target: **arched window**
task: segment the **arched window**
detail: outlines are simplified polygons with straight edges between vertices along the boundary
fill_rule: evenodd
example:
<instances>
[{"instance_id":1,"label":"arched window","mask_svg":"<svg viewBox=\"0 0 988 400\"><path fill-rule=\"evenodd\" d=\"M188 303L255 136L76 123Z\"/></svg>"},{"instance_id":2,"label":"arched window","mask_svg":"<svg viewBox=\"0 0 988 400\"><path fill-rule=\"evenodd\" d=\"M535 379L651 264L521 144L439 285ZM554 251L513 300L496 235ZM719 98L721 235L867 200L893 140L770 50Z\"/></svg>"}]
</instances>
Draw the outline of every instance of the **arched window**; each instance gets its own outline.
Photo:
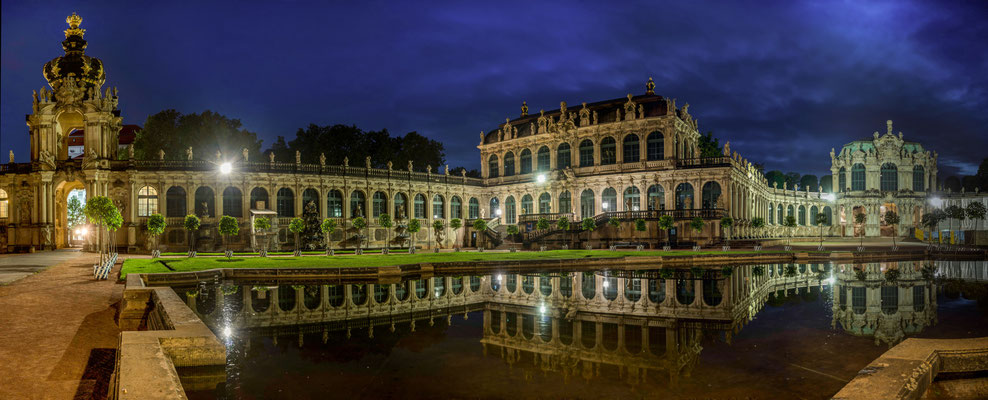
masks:
<instances>
[{"instance_id":1,"label":"arched window","mask_svg":"<svg viewBox=\"0 0 988 400\"><path fill-rule=\"evenodd\" d=\"M826 226L831 226L832 224L832 211L830 207L826 205L823 209L823 212L827 219Z\"/></svg>"},{"instance_id":2,"label":"arched window","mask_svg":"<svg viewBox=\"0 0 988 400\"><path fill-rule=\"evenodd\" d=\"M551 196L546 191L540 195L539 200L539 213L546 214L551 212Z\"/></svg>"},{"instance_id":3,"label":"arched window","mask_svg":"<svg viewBox=\"0 0 988 400\"><path fill-rule=\"evenodd\" d=\"M289 188L281 188L277 193L276 203L278 217L290 218L295 217L294 202L294 196L293 191Z\"/></svg>"},{"instance_id":4,"label":"arched window","mask_svg":"<svg viewBox=\"0 0 988 400\"><path fill-rule=\"evenodd\" d=\"M238 188L230 186L223 190L223 214L237 218L243 218L243 197L242 193Z\"/></svg>"},{"instance_id":5,"label":"arched window","mask_svg":"<svg viewBox=\"0 0 988 400\"><path fill-rule=\"evenodd\" d=\"M572 213L571 199L571 195L569 191L564 191L560 193L558 200L558 213Z\"/></svg>"},{"instance_id":6,"label":"arched window","mask_svg":"<svg viewBox=\"0 0 988 400\"><path fill-rule=\"evenodd\" d=\"M202 217L216 217L215 206L215 198L214 191L209 186L200 186L195 193L195 205L196 215Z\"/></svg>"},{"instance_id":7,"label":"arched window","mask_svg":"<svg viewBox=\"0 0 988 400\"><path fill-rule=\"evenodd\" d=\"M363 191L356 190L351 193L350 200L350 209L351 213L350 218L361 217L367 218L367 211L366 196Z\"/></svg>"},{"instance_id":8,"label":"arched window","mask_svg":"<svg viewBox=\"0 0 988 400\"><path fill-rule=\"evenodd\" d=\"M425 199L424 195L420 194L416 194L414 198L413 210L414 212L414 218L422 219L426 218Z\"/></svg>"},{"instance_id":9,"label":"arched window","mask_svg":"<svg viewBox=\"0 0 988 400\"><path fill-rule=\"evenodd\" d=\"M480 217L479 203L478 199L474 198L470 198L468 202L468 219L476 219Z\"/></svg>"},{"instance_id":10,"label":"arched window","mask_svg":"<svg viewBox=\"0 0 988 400\"><path fill-rule=\"evenodd\" d=\"M138 216L145 217L157 212L158 206L158 195L156 189L153 187L148 185L141 188L138 193ZM7 218L7 199L6 192L0 191L0 201L4 201L0 206L0 218Z\"/></svg>"},{"instance_id":11,"label":"arched window","mask_svg":"<svg viewBox=\"0 0 988 400\"><path fill-rule=\"evenodd\" d=\"M680 183L676 188L676 209L693 209L694 190L691 184L687 183Z\"/></svg>"},{"instance_id":12,"label":"arched window","mask_svg":"<svg viewBox=\"0 0 988 400\"><path fill-rule=\"evenodd\" d=\"M0 218L9 218L9 200L8 195L6 191L0 188ZM156 204L155 208L156 209Z\"/></svg>"},{"instance_id":13,"label":"arched window","mask_svg":"<svg viewBox=\"0 0 988 400\"><path fill-rule=\"evenodd\" d=\"M320 214L320 210L319 191L312 188L308 188L303 191L302 198L302 214L313 213L318 216Z\"/></svg>"},{"instance_id":14,"label":"arched window","mask_svg":"<svg viewBox=\"0 0 988 400\"><path fill-rule=\"evenodd\" d=\"M513 152L508 152L504 157L504 177L513 176L515 173L515 168L514 157Z\"/></svg>"},{"instance_id":15,"label":"arched window","mask_svg":"<svg viewBox=\"0 0 988 400\"><path fill-rule=\"evenodd\" d=\"M515 200L513 196L509 196L505 202L505 216L507 224L514 224L516 221L516 207Z\"/></svg>"},{"instance_id":16,"label":"arched window","mask_svg":"<svg viewBox=\"0 0 988 400\"><path fill-rule=\"evenodd\" d=\"M408 217L407 196L403 193L396 193L394 197L394 211L393 218L400 219L404 219Z\"/></svg>"},{"instance_id":17,"label":"arched window","mask_svg":"<svg viewBox=\"0 0 988 400\"><path fill-rule=\"evenodd\" d=\"M897 165L890 163L884 163L881 168L881 176L880 183L882 191L898 191L898 180Z\"/></svg>"},{"instance_id":18,"label":"arched window","mask_svg":"<svg viewBox=\"0 0 988 400\"><path fill-rule=\"evenodd\" d=\"M631 163L640 161L640 138L634 134L628 134L623 140L623 154L622 163Z\"/></svg>"},{"instance_id":19,"label":"arched window","mask_svg":"<svg viewBox=\"0 0 988 400\"><path fill-rule=\"evenodd\" d=\"M654 131L647 136L646 153L647 161L664 160L664 136L662 132Z\"/></svg>"},{"instance_id":20,"label":"arched window","mask_svg":"<svg viewBox=\"0 0 988 400\"><path fill-rule=\"evenodd\" d=\"M259 210L266 210L270 209L270 204L268 200L268 194L265 188L260 187L256 187L251 190L250 197L250 207Z\"/></svg>"},{"instance_id":21,"label":"arched window","mask_svg":"<svg viewBox=\"0 0 988 400\"><path fill-rule=\"evenodd\" d=\"M617 206L617 198L616 189L608 187L602 193L602 212L616 211L618 207Z\"/></svg>"},{"instance_id":22,"label":"arched window","mask_svg":"<svg viewBox=\"0 0 988 400\"><path fill-rule=\"evenodd\" d=\"M500 217L501 215L499 199L496 197L492 197L489 203L490 214L488 218Z\"/></svg>"},{"instance_id":23,"label":"arched window","mask_svg":"<svg viewBox=\"0 0 988 400\"><path fill-rule=\"evenodd\" d=\"M524 149L520 155L520 173L523 174L532 173L532 152L528 149Z\"/></svg>"},{"instance_id":24,"label":"arched window","mask_svg":"<svg viewBox=\"0 0 988 400\"><path fill-rule=\"evenodd\" d=\"M443 196L437 194L432 198L433 218L436 219L445 219L445 201Z\"/></svg>"},{"instance_id":25,"label":"arched window","mask_svg":"<svg viewBox=\"0 0 988 400\"><path fill-rule=\"evenodd\" d=\"M794 209L795 210L793 205L789 205L787 208L787 215L785 216L789 217L790 216L795 217L794 213Z\"/></svg>"},{"instance_id":26,"label":"arched window","mask_svg":"<svg viewBox=\"0 0 988 400\"><path fill-rule=\"evenodd\" d=\"M327 197L327 213L328 217L333 218L343 218L343 205L342 192L338 190L333 189L328 192Z\"/></svg>"},{"instance_id":27,"label":"arched window","mask_svg":"<svg viewBox=\"0 0 988 400\"><path fill-rule=\"evenodd\" d=\"M846 173L846 169L842 166L839 171L838 178L838 186L836 192L840 193L847 191Z\"/></svg>"},{"instance_id":28,"label":"arched window","mask_svg":"<svg viewBox=\"0 0 988 400\"><path fill-rule=\"evenodd\" d=\"M460 197L456 196L451 197L450 219L457 218L463 218L462 209L462 202Z\"/></svg>"},{"instance_id":29,"label":"arched window","mask_svg":"<svg viewBox=\"0 0 988 400\"><path fill-rule=\"evenodd\" d=\"M537 153L537 171L544 172L550 170L550 149L546 146L542 146Z\"/></svg>"},{"instance_id":30,"label":"arched window","mask_svg":"<svg viewBox=\"0 0 988 400\"><path fill-rule=\"evenodd\" d=\"M594 146L592 142L588 139L581 141L579 148L579 166L583 167L594 166Z\"/></svg>"},{"instance_id":31,"label":"arched window","mask_svg":"<svg viewBox=\"0 0 988 400\"><path fill-rule=\"evenodd\" d=\"M564 169L571 166L571 151L569 143L564 143L560 144L557 148L557 169Z\"/></svg>"},{"instance_id":32,"label":"arched window","mask_svg":"<svg viewBox=\"0 0 988 400\"><path fill-rule=\"evenodd\" d=\"M531 195L527 194L522 197L521 204L521 215L533 214L533 199Z\"/></svg>"},{"instance_id":33,"label":"arched window","mask_svg":"<svg viewBox=\"0 0 988 400\"><path fill-rule=\"evenodd\" d=\"M925 171L923 166L916 165L913 170L913 191L925 191Z\"/></svg>"},{"instance_id":34,"label":"arched window","mask_svg":"<svg viewBox=\"0 0 988 400\"><path fill-rule=\"evenodd\" d=\"M648 199L648 210L664 210L665 208L664 189L661 185L657 184L653 184L647 189Z\"/></svg>"},{"instance_id":35,"label":"arched window","mask_svg":"<svg viewBox=\"0 0 988 400\"><path fill-rule=\"evenodd\" d=\"M777 223L778 225L782 225L784 223L784 219L783 214L784 213L783 206L782 204L778 204L777 207L777 214L778 218L777 219Z\"/></svg>"},{"instance_id":36,"label":"arched window","mask_svg":"<svg viewBox=\"0 0 988 400\"><path fill-rule=\"evenodd\" d=\"M581 194L581 218L586 218L595 216L595 197L593 191L590 189L585 189Z\"/></svg>"},{"instance_id":37,"label":"arched window","mask_svg":"<svg viewBox=\"0 0 988 400\"><path fill-rule=\"evenodd\" d=\"M865 190L865 168L863 164L858 163L853 165L851 174L852 176L852 184L851 191L858 191Z\"/></svg>"},{"instance_id":38,"label":"arched window","mask_svg":"<svg viewBox=\"0 0 988 400\"><path fill-rule=\"evenodd\" d=\"M768 223L770 224L775 224L774 208L773 204L769 202L768 209Z\"/></svg>"},{"instance_id":39,"label":"arched window","mask_svg":"<svg viewBox=\"0 0 988 400\"><path fill-rule=\"evenodd\" d=\"M817 226L816 219L817 214L819 214L819 210L818 210L817 206L811 206L810 210L809 219L809 224L812 226Z\"/></svg>"},{"instance_id":40,"label":"arched window","mask_svg":"<svg viewBox=\"0 0 988 400\"><path fill-rule=\"evenodd\" d=\"M712 209L717 208L717 204L721 191L720 185L716 182L712 181L708 181L703 185L702 192L702 208L707 209Z\"/></svg>"},{"instance_id":41,"label":"arched window","mask_svg":"<svg viewBox=\"0 0 988 400\"><path fill-rule=\"evenodd\" d=\"M624 206L624 211L637 211L641 210L641 200L640 191L636 186L631 186L625 189L623 202Z\"/></svg>"},{"instance_id":42,"label":"arched window","mask_svg":"<svg viewBox=\"0 0 988 400\"><path fill-rule=\"evenodd\" d=\"M601 161L601 165L608 165L617 163L616 143L615 139L611 137L605 137L600 143Z\"/></svg>"},{"instance_id":43,"label":"arched window","mask_svg":"<svg viewBox=\"0 0 988 400\"><path fill-rule=\"evenodd\" d=\"M491 155L488 160L488 178L495 178L499 176L499 166L498 159L497 155Z\"/></svg>"},{"instance_id":44,"label":"arched window","mask_svg":"<svg viewBox=\"0 0 988 400\"><path fill-rule=\"evenodd\" d=\"M381 191L377 191L373 194L372 201L372 218L378 218L383 214L387 214L387 195Z\"/></svg>"}]
</instances>

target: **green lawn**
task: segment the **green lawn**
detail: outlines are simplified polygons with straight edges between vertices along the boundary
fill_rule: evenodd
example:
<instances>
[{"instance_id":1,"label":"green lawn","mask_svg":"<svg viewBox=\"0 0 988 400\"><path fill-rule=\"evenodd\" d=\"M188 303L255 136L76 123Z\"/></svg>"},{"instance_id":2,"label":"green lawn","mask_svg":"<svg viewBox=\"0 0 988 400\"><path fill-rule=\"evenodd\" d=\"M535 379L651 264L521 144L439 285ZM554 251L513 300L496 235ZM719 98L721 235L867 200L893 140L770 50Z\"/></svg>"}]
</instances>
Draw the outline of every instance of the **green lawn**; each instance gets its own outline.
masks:
<instances>
[{"instance_id":1,"label":"green lawn","mask_svg":"<svg viewBox=\"0 0 988 400\"><path fill-rule=\"evenodd\" d=\"M120 278L124 279L128 273L159 273L197 271L219 268L328 268L351 267L374 267L421 263L493 261L555 259L602 258L708 255L713 254L726 254L721 251L679 251L653 252L594 250L553 250L542 252L521 252L511 253L475 252L404 254L384 255L379 254L325 256L281 257L234 257L229 260L223 257L169 258L160 259L132 258L124 261ZM729 254L784 253L780 251L733 251Z\"/></svg>"}]
</instances>

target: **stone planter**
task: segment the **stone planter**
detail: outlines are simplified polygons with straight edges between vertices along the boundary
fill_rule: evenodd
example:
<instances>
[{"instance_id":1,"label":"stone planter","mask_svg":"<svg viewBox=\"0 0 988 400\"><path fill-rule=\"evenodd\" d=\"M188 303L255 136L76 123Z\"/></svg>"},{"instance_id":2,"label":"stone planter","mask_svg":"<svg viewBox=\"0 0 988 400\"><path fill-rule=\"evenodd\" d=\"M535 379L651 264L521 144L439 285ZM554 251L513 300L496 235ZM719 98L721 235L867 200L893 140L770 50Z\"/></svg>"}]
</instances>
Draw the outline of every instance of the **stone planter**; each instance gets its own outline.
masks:
<instances>
[{"instance_id":1,"label":"stone planter","mask_svg":"<svg viewBox=\"0 0 988 400\"><path fill-rule=\"evenodd\" d=\"M386 248L384 249L382 249L382 254L386 255L389 254L390 254L390 249Z\"/></svg>"},{"instance_id":2,"label":"stone planter","mask_svg":"<svg viewBox=\"0 0 988 400\"><path fill-rule=\"evenodd\" d=\"M331 249L327 249L326 254L326 256L334 256L334 250Z\"/></svg>"},{"instance_id":3,"label":"stone planter","mask_svg":"<svg viewBox=\"0 0 988 400\"><path fill-rule=\"evenodd\" d=\"M725 252L730 250L730 246L728 246L724 245L726 246L722 246L722 251L726 251Z\"/></svg>"},{"instance_id":4,"label":"stone planter","mask_svg":"<svg viewBox=\"0 0 988 400\"><path fill-rule=\"evenodd\" d=\"M363 253L363 249L356 249L355 251L355 255L362 255Z\"/></svg>"},{"instance_id":5,"label":"stone planter","mask_svg":"<svg viewBox=\"0 0 988 400\"><path fill-rule=\"evenodd\" d=\"M670 251L671 247L672 246L663 246L662 250L665 251Z\"/></svg>"},{"instance_id":6,"label":"stone planter","mask_svg":"<svg viewBox=\"0 0 988 400\"><path fill-rule=\"evenodd\" d=\"M160 257L160 250L153 250L151 254L151 259L158 258Z\"/></svg>"},{"instance_id":7,"label":"stone planter","mask_svg":"<svg viewBox=\"0 0 988 400\"><path fill-rule=\"evenodd\" d=\"M440 251L440 249L438 248L434 248L433 251L433 253L439 253Z\"/></svg>"}]
</instances>

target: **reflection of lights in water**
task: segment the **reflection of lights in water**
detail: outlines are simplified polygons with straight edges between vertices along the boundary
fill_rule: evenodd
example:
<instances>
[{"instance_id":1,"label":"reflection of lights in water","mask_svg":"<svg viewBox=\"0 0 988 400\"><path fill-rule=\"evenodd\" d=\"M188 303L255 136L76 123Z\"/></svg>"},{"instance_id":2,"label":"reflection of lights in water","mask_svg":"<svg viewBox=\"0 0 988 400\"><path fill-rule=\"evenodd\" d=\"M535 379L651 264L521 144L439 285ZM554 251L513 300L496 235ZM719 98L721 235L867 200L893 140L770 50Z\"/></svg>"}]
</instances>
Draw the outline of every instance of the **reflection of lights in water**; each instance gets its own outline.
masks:
<instances>
[{"instance_id":1,"label":"reflection of lights in water","mask_svg":"<svg viewBox=\"0 0 988 400\"><path fill-rule=\"evenodd\" d=\"M227 326L223 328L223 335L226 337L230 337L232 334L232 329L228 326Z\"/></svg>"},{"instance_id":2,"label":"reflection of lights in water","mask_svg":"<svg viewBox=\"0 0 988 400\"><path fill-rule=\"evenodd\" d=\"M833 285L836 281L835 277L832 277L832 276L826 279L825 278L825 282L830 285Z\"/></svg>"},{"instance_id":3,"label":"reflection of lights in water","mask_svg":"<svg viewBox=\"0 0 988 400\"><path fill-rule=\"evenodd\" d=\"M497 279L499 283L502 283L503 281L503 275L499 275L501 274L497 275Z\"/></svg>"},{"instance_id":4,"label":"reflection of lights in water","mask_svg":"<svg viewBox=\"0 0 988 400\"><path fill-rule=\"evenodd\" d=\"M539 311L541 314L545 314L546 312L546 308L544 304L540 305Z\"/></svg>"}]
</instances>

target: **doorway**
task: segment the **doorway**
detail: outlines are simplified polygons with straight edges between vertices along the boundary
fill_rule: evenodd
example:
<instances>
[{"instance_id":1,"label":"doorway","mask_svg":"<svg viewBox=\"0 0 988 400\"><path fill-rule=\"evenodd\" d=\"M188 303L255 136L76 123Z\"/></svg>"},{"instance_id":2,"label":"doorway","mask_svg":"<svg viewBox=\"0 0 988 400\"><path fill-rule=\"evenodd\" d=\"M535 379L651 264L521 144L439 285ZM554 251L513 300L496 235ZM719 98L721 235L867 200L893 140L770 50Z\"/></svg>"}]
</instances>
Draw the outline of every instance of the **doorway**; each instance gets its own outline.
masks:
<instances>
[{"instance_id":1,"label":"doorway","mask_svg":"<svg viewBox=\"0 0 988 400\"><path fill-rule=\"evenodd\" d=\"M83 183L78 181L66 181L57 185L55 193L56 197L55 240L55 248L82 247L90 230L83 212L86 202L86 193Z\"/></svg>"}]
</instances>

